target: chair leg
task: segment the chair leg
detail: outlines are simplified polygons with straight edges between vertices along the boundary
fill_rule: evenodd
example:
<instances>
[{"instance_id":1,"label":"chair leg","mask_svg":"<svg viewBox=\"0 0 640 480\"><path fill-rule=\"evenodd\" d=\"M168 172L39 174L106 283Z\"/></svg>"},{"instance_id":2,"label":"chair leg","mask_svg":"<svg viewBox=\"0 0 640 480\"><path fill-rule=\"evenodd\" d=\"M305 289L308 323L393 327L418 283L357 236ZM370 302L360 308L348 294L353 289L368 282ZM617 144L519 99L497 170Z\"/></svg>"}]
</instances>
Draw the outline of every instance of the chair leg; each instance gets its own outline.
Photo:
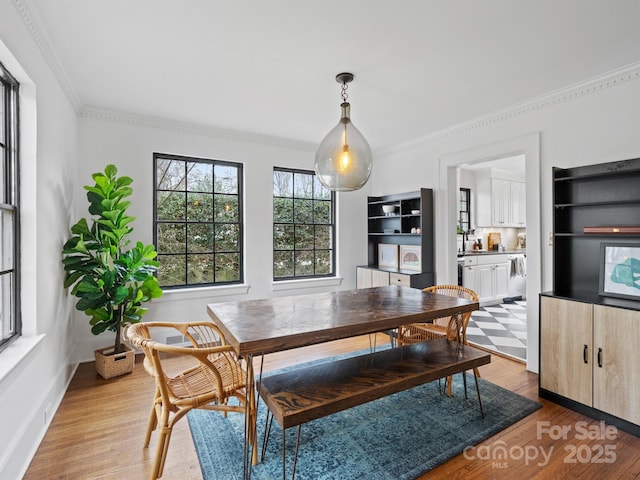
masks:
<instances>
[{"instance_id":1,"label":"chair leg","mask_svg":"<svg viewBox=\"0 0 640 480\"><path fill-rule=\"evenodd\" d=\"M156 390L153 401L147 428L145 440L144 447L148 447L149 445L152 433L156 429L158 422L158 417L156 409L159 401L159 391L156 386Z\"/></svg>"},{"instance_id":2,"label":"chair leg","mask_svg":"<svg viewBox=\"0 0 640 480\"><path fill-rule=\"evenodd\" d=\"M161 416L158 440L152 473L150 478L154 480L161 477L163 472L166 456L168 450L169 442L172 430L171 426L169 424L169 419L170 411L163 409Z\"/></svg>"},{"instance_id":3,"label":"chair leg","mask_svg":"<svg viewBox=\"0 0 640 480\"><path fill-rule=\"evenodd\" d=\"M448 376L446 379L446 382L447 396L452 397L452 376Z\"/></svg>"}]
</instances>

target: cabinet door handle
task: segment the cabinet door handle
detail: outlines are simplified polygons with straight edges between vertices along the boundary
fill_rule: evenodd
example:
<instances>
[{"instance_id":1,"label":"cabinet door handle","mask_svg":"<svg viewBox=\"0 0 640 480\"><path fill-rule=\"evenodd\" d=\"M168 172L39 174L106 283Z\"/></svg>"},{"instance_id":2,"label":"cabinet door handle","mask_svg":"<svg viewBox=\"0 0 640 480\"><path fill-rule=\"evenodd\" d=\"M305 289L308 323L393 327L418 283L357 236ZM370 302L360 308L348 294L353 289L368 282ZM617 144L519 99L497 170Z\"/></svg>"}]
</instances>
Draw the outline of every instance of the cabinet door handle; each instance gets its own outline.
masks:
<instances>
[{"instance_id":1,"label":"cabinet door handle","mask_svg":"<svg viewBox=\"0 0 640 480\"><path fill-rule=\"evenodd\" d=\"M598 356L597 354L598 367L602 368L602 348L598 348Z\"/></svg>"},{"instance_id":2,"label":"cabinet door handle","mask_svg":"<svg viewBox=\"0 0 640 480\"><path fill-rule=\"evenodd\" d=\"M585 343L583 350L583 360L586 365L588 362L588 347Z\"/></svg>"}]
</instances>

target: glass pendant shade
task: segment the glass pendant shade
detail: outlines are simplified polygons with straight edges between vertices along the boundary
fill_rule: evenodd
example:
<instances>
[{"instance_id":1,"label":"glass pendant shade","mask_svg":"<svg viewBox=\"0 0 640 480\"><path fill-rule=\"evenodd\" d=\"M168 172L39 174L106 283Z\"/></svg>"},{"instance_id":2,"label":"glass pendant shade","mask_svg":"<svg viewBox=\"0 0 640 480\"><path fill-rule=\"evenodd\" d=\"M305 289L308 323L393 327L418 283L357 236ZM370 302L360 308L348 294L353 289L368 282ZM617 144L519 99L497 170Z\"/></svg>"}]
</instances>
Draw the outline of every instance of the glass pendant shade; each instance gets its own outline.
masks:
<instances>
[{"instance_id":1,"label":"glass pendant shade","mask_svg":"<svg viewBox=\"0 0 640 480\"><path fill-rule=\"evenodd\" d=\"M317 150L315 158L315 172L320 182L327 188L334 191L350 191L357 190L363 187L370 177L372 166L372 153L369 145L365 138L353 124L350 118L350 104L344 101L341 105L342 113L339 123L322 140Z\"/></svg>"}]
</instances>

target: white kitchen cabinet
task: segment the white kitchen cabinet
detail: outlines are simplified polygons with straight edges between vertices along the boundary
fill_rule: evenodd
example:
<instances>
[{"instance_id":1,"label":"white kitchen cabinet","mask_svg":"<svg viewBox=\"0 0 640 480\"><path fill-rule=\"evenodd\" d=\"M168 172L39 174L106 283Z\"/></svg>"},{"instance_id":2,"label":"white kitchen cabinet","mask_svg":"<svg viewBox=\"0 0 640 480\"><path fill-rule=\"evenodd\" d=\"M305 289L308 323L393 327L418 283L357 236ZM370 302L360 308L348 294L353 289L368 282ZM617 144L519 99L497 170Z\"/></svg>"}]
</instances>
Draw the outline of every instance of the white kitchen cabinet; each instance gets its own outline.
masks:
<instances>
[{"instance_id":1,"label":"white kitchen cabinet","mask_svg":"<svg viewBox=\"0 0 640 480\"><path fill-rule=\"evenodd\" d=\"M498 255L483 254L465 257L465 263L463 269L463 286L473 290L478 294L480 305L489 305L499 303L508 295L509 269L509 263L508 256L504 255Z\"/></svg>"},{"instance_id":2,"label":"white kitchen cabinet","mask_svg":"<svg viewBox=\"0 0 640 480\"><path fill-rule=\"evenodd\" d=\"M525 227L526 223L526 196L525 183L522 182L510 181L510 220L512 225L516 227Z\"/></svg>"},{"instance_id":3,"label":"white kitchen cabinet","mask_svg":"<svg viewBox=\"0 0 640 480\"><path fill-rule=\"evenodd\" d=\"M476 222L478 227L525 227L525 182L494 177L483 173L476 176L476 201L477 207Z\"/></svg>"}]
</instances>

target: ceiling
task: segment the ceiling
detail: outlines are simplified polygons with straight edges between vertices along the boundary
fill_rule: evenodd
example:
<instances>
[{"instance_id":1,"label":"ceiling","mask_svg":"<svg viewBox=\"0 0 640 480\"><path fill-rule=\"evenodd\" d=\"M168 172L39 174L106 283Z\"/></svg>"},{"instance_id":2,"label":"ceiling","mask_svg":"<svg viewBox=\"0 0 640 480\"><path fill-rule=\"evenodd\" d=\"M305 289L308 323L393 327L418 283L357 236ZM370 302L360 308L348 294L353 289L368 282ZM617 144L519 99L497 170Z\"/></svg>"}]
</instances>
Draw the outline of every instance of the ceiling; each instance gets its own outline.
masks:
<instances>
[{"instance_id":1,"label":"ceiling","mask_svg":"<svg viewBox=\"0 0 640 480\"><path fill-rule=\"evenodd\" d=\"M383 0L327 0L312 2L297 0L109 0L13 0L18 4L29 4L42 43L50 50L57 74L77 108L103 110L161 118L317 144L339 119L340 87L334 75L345 70L356 74L348 90L353 122L367 138L374 150L397 146L640 61L640 2L636 0Z\"/></svg>"}]
</instances>

